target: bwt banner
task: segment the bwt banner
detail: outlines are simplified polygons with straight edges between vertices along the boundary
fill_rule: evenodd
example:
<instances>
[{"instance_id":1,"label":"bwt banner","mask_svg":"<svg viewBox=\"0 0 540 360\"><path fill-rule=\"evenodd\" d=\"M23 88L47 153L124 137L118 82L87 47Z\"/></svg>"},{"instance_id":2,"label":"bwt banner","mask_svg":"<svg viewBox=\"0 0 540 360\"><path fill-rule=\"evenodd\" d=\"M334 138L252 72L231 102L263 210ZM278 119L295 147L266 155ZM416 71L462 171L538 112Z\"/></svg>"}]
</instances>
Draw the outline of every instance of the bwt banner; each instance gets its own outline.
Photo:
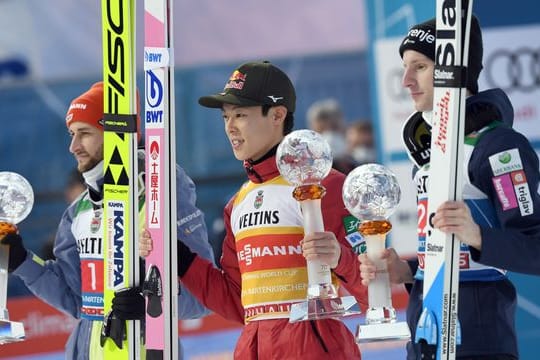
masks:
<instances>
[{"instance_id":1,"label":"bwt banner","mask_svg":"<svg viewBox=\"0 0 540 360\"><path fill-rule=\"evenodd\" d=\"M376 129L380 157L381 161L390 167L397 174L402 190L402 202L391 220L393 224L391 243L400 253L413 255L416 251L416 199L411 177L412 166L405 151L401 136L402 124L414 110L408 91L401 86L403 67L398 51L400 43L411 26L435 16L435 1L369 0L367 5L369 36L370 71L374 80L371 85L373 118ZM476 0L472 8L481 23L484 43L483 70L480 75L479 82L480 91L495 87L502 88L508 95L514 107L514 128L527 136L540 154L540 42L530 40L540 38L540 20L528 17L527 13L540 11L540 5L533 1L505 11L509 3L502 1L486 1ZM496 12L495 8L504 8L505 10Z\"/></svg>"}]
</instances>

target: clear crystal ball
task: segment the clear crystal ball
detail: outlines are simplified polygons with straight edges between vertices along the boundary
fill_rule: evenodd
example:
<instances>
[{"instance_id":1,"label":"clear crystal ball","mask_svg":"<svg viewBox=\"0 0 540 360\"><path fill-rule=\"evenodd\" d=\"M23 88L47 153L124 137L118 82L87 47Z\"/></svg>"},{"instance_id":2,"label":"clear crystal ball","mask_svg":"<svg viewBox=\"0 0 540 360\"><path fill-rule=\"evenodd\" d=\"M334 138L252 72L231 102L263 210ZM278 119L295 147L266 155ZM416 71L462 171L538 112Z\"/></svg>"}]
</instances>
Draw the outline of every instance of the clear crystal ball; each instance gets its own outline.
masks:
<instances>
[{"instance_id":1,"label":"clear crystal ball","mask_svg":"<svg viewBox=\"0 0 540 360\"><path fill-rule=\"evenodd\" d=\"M386 220L394 212L400 202L401 192L396 176L386 167L382 165L373 163L359 166L349 173L344 183L342 194L344 203L349 212L361 221Z\"/></svg>"},{"instance_id":2,"label":"clear crystal ball","mask_svg":"<svg viewBox=\"0 0 540 360\"><path fill-rule=\"evenodd\" d=\"M329 173L331 169L333 160L331 150L327 141L318 133L314 131L305 129L291 132L282 141L278 147L276 157L277 166L282 176L291 184L295 186L307 185L320 183Z\"/></svg>"},{"instance_id":3,"label":"clear crystal ball","mask_svg":"<svg viewBox=\"0 0 540 360\"><path fill-rule=\"evenodd\" d=\"M28 216L32 209L34 201L34 195L32 187L28 181L22 176L13 172L0 172L0 221L3 221L15 224L19 223Z\"/></svg>"}]
</instances>

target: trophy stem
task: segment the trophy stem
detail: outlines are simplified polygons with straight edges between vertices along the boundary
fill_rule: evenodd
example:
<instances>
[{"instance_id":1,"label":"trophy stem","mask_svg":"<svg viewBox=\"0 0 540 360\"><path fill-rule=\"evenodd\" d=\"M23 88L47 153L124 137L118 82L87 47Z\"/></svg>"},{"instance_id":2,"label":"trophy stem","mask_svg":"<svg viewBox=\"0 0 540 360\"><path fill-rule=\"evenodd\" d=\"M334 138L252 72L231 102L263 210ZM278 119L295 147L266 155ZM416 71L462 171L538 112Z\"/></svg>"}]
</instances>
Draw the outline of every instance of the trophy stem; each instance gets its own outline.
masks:
<instances>
[{"instance_id":1,"label":"trophy stem","mask_svg":"<svg viewBox=\"0 0 540 360\"><path fill-rule=\"evenodd\" d=\"M376 267L376 277L368 284L368 295L369 309L366 315L366 323L383 323L395 321L395 312L392 306L391 295L391 291L387 267L386 260L380 258L385 248L385 242L386 238L385 234L378 234L376 235L368 235L364 236L368 250L367 255L369 259L373 262Z\"/></svg>"},{"instance_id":2,"label":"trophy stem","mask_svg":"<svg viewBox=\"0 0 540 360\"><path fill-rule=\"evenodd\" d=\"M9 245L0 245L0 345L24 340L25 336L23 324L18 322L13 322L9 321L9 314L7 308L7 290L8 276L9 254ZM12 225L4 222L0 222L0 229L5 229L6 225ZM9 232L2 232L0 235L0 239L4 237Z\"/></svg>"},{"instance_id":3,"label":"trophy stem","mask_svg":"<svg viewBox=\"0 0 540 360\"><path fill-rule=\"evenodd\" d=\"M8 316L7 315L7 291L8 277L9 245L0 245L0 320L6 320Z\"/></svg>"},{"instance_id":4,"label":"trophy stem","mask_svg":"<svg viewBox=\"0 0 540 360\"><path fill-rule=\"evenodd\" d=\"M408 339L410 336L410 332L406 323L402 322L396 322L396 312L392 305L390 283L386 260L381 258L385 249L386 234L391 230L391 224L385 220L376 220L362 223L359 228L359 231L365 240L367 249L367 255L370 260L376 266L376 274L375 279L371 280L368 286L368 296L369 308L366 313L366 321L367 325L359 326L357 334L357 342L368 342L375 341Z\"/></svg>"},{"instance_id":5,"label":"trophy stem","mask_svg":"<svg viewBox=\"0 0 540 360\"><path fill-rule=\"evenodd\" d=\"M291 305L290 322L329 318L338 318L359 313L350 309L356 304L355 297L349 296L340 298L336 289L332 282L330 266L320 261L307 260L308 282L307 301ZM313 199L302 199L300 203L304 219L304 229L306 234L325 231L321 209L321 198ZM317 189L318 185L308 185L296 189L309 187ZM318 194L324 195L324 191ZM303 194L308 193L304 190Z\"/></svg>"},{"instance_id":6,"label":"trophy stem","mask_svg":"<svg viewBox=\"0 0 540 360\"><path fill-rule=\"evenodd\" d=\"M320 261L307 260L308 278L308 297L336 297L335 291L327 295L318 291L313 291L313 288L319 288L321 285L327 287L334 287L332 284L332 276L328 265ZM300 203L304 217L304 229L307 234L324 231L324 225L321 210L321 199L317 199L313 200L305 200Z\"/></svg>"}]
</instances>

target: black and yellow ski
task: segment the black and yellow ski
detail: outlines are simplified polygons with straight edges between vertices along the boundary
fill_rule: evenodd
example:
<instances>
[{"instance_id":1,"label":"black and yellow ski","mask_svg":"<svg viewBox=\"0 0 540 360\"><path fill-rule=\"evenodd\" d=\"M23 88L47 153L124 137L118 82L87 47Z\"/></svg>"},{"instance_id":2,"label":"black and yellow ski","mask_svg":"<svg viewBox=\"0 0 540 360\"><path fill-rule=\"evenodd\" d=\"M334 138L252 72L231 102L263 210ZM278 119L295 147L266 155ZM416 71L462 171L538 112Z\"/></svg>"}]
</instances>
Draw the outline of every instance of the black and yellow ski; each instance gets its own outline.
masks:
<instances>
[{"instance_id":1,"label":"black and yellow ski","mask_svg":"<svg viewBox=\"0 0 540 360\"><path fill-rule=\"evenodd\" d=\"M138 226L137 147L137 111L135 49L135 0L102 0L104 88L104 195L103 203L104 211L104 307L105 319L102 334L102 343L105 359L140 359L140 321L131 321L121 322L111 314L111 303L115 292L139 284L139 262L137 236Z\"/></svg>"}]
</instances>

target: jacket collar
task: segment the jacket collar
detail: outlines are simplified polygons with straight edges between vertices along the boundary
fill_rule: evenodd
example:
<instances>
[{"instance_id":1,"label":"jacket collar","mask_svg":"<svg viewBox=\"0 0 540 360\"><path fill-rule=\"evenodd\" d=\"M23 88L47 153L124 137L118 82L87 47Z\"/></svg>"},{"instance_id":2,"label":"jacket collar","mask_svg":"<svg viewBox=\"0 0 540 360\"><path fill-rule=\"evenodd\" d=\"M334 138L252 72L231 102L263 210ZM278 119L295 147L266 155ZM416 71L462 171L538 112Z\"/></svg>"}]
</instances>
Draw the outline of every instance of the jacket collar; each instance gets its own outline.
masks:
<instances>
[{"instance_id":1,"label":"jacket collar","mask_svg":"<svg viewBox=\"0 0 540 360\"><path fill-rule=\"evenodd\" d=\"M246 160L243 164L249 180L255 183L262 183L274 178L280 175L276 162L276 153L278 145L276 145L265 154L260 160L254 161Z\"/></svg>"}]
</instances>

